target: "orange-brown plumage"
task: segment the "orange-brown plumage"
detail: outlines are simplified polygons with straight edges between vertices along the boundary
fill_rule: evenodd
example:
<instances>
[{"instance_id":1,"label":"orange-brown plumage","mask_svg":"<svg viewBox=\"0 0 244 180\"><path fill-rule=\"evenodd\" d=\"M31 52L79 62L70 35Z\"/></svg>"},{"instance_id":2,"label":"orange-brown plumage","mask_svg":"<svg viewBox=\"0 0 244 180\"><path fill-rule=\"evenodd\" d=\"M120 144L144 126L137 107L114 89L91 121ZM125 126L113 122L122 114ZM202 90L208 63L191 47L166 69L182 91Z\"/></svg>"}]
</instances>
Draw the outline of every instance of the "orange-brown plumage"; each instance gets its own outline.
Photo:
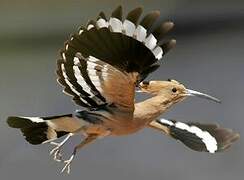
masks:
<instances>
[{"instance_id":1,"label":"orange-brown plumage","mask_svg":"<svg viewBox=\"0 0 244 180\"><path fill-rule=\"evenodd\" d=\"M153 11L149 13L138 23L139 18L142 12L142 8L137 8L128 13L125 19L122 18L122 9L120 5L118 8L113 11L111 17L107 18L103 12L100 13L96 20L88 21L87 27L80 27L77 33L73 34L61 51L61 56L57 64L57 69L58 81L64 88L64 92L72 97L75 103L85 109L79 109L73 114L50 117L9 117L7 121L10 127L19 128L23 133L27 141L33 144L50 143L56 147L49 153L54 156L54 160L66 163L62 171L70 172L70 165L73 160L77 150L101 137L112 136L129 135L147 127L155 129L180 141L190 148L197 151L204 151L212 153L223 151L239 138L239 134L227 129L221 128L215 124L184 123L177 121L160 118L159 117L173 105L185 99L190 96L196 96L217 102L221 102L216 98L193 90L188 89L182 84L174 80L162 81L143 81L146 77L160 66L159 60L171 49L175 46L176 42L174 39L165 42L163 38L173 28L174 23L169 21L163 22L154 26L159 16L159 11ZM63 161L60 151L63 145L67 142L69 138L77 134L84 134L84 140L75 147L70 159ZM135 90L152 95L144 101L135 103ZM58 138L66 135L65 139L59 143L53 142Z\"/></svg>"}]
</instances>

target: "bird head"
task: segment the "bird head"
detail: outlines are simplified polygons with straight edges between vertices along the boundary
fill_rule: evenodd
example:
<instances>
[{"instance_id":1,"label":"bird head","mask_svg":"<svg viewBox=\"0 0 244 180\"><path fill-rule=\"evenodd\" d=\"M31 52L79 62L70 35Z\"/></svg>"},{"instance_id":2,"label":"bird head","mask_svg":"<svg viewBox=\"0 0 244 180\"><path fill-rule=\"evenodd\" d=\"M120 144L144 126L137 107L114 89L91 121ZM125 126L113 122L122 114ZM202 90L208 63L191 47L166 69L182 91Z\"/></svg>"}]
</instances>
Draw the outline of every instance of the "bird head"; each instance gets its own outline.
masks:
<instances>
[{"instance_id":1,"label":"bird head","mask_svg":"<svg viewBox=\"0 0 244 180\"><path fill-rule=\"evenodd\" d=\"M197 91L188 89L182 84L175 80L173 80L169 79L168 81L144 81L139 84L140 92L143 92L148 93L154 96L162 96L168 100L174 103L181 101L190 96L194 96L206 99L211 100L215 102L220 103L220 100L214 97L207 94L202 93Z\"/></svg>"}]
</instances>

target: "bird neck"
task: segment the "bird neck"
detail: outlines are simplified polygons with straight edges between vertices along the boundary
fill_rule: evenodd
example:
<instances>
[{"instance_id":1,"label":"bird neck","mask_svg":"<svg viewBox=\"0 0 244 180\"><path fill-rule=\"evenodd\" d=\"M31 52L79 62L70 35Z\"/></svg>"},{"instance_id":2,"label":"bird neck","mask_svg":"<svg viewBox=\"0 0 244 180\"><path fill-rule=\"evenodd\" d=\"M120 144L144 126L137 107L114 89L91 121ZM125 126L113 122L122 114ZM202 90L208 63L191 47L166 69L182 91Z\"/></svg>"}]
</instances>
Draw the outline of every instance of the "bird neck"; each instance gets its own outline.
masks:
<instances>
[{"instance_id":1,"label":"bird neck","mask_svg":"<svg viewBox=\"0 0 244 180\"><path fill-rule=\"evenodd\" d=\"M156 96L155 96L146 100L135 104L134 119L134 120L138 122L139 124L144 125L154 120L163 113L170 107L175 103L162 95L158 95Z\"/></svg>"}]
</instances>

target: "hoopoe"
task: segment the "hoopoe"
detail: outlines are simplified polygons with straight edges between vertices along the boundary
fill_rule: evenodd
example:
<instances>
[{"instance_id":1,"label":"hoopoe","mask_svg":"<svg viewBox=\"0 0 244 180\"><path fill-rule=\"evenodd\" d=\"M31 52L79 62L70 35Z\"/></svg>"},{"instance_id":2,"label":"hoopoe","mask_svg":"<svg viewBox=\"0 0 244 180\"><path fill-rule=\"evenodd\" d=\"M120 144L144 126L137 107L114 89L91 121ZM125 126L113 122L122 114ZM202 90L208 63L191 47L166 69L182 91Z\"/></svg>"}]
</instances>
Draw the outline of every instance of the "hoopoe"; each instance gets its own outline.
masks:
<instances>
[{"instance_id":1,"label":"hoopoe","mask_svg":"<svg viewBox=\"0 0 244 180\"><path fill-rule=\"evenodd\" d=\"M190 122L188 123L165 119L159 117L173 105L185 99L190 96L196 96L208 99L216 102L220 102L217 98L195 91L187 89L184 85L174 80L160 81L145 81L145 78L154 71L159 68L159 61L177 42L173 39L165 42L164 37L173 27L175 23L168 21L164 22L155 28L151 28L160 15L159 11L153 11L149 13L138 23L142 10L140 7L130 11L124 20L122 18L122 9L120 5L118 8L113 11L111 17L107 19L102 11L95 20L90 20L85 27L80 27L77 33L72 34L68 41L65 42L64 47L61 51L61 57L57 63L57 69L58 81L64 88L63 92L71 96L74 102L85 109L79 109L75 113L66 115L47 117L9 117L7 122L10 127L20 129L28 142L32 144L38 144L49 143L55 146L50 153L54 158L54 160L65 163L62 171L70 172L70 166L78 150L88 144L102 137L127 135L137 132L146 127L155 129L175 139L180 141L190 148L197 151L204 151L212 153L223 151L239 138L239 134L229 129L221 128L215 124L203 124ZM68 160L63 160L61 152L62 147L72 136L79 134L84 136L83 141L75 147L71 156ZM135 91L148 93L153 97L141 102L135 103ZM53 140L66 136L62 141L58 143Z\"/></svg>"}]
</instances>

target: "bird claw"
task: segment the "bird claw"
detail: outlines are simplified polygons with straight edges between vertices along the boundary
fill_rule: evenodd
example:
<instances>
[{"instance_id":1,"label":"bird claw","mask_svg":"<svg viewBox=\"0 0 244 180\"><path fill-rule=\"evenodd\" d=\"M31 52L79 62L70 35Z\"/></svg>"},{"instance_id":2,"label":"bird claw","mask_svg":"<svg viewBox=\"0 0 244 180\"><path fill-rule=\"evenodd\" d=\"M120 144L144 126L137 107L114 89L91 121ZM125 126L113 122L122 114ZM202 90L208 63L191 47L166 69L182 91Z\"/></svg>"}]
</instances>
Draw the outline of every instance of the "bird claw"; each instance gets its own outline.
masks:
<instances>
[{"instance_id":1,"label":"bird claw","mask_svg":"<svg viewBox=\"0 0 244 180\"><path fill-rule=\"evenodd\" d=\"M68 140L73 134L71 132L63 141L59 143L55 142L51 141L53 142L50 142L50 144L56 146L50 151L50 155L53 155L53 159L58 162L62 162L63 161L62 158L61 149L62 147Z\"/></svg>"},{"instance_id":2,"label":"bird claw","mask_svg":"<svg viewBox=\"0 0 244 180\"><path fill-rule=\"evenodd\" d=\"M61 152L60 154L60 149L56 150L54 154L54 158L53 159L58 162L59 162L63 161L62 156Z\"/></svg>"},{"instance_id":3,"label":"bird claw","mask_svg":"<svg viewBox=\"0 0 244 180\"><path fill-rule=\"evenodd\" d=\"M62 145L58 143L52 143L50 144L57 146L55 147L50 151L50 155L53 155L53 159L58 162L61 162L62 160L62 154L60 153Z\"/></svg>"},{"instance_id":4,"label":"bird claw","mask_svg":"<svg viewBox=\"0 0 244 180\"><path fill-rule=\"evenodd\" d=\"M63 141L59 143L51 141L50 144L56 146L50 151L50 155L53 155L54 157L53 159L56 161L65 163L64 164L64 166L62 170L61 169L61 173L65 172L66 170L67 174L69 174L71 169L71 164L73 160L78 149L79 149L85 145L89 143L90 143L98 137L96 136L90 136L86 138L86 139L76 146L75 147L71 156L69 159L64 161L62 158L62 154L60 152L62 147L68 140L72 135L73 137L73 133L69 133L69 134Z\"/></svg>"},{"instance_id":5,"label":"bird claw","mask_svg":"<svg viewBox=\"0 0 244 180\"><path fill-rule=\"evenodd\" d=\"M64 162L65 165L61 171L62 174L65 170L67 173L68 174L70 174L71 166L71 164L74 158L75 154L71 154L73 155L70 157L71 158L65 161Z\"/></svg>"},{"instance_id":6,"label":"bird claw","mask_svg":"<svg viewBox=\"0 0 244 180\"><path fill-rule=\"evenodd\" d=\"M67 174L70 174L71 166L71 164L74 158L75 154L75 152L73 153L69 159L64 161L62 158L62 154L60 153L62 145L64 144L62 143L51 142L50 144L57 146L55 147L50 151L50 155L53 155L53 159L58 162L63 162L65 164L62 170L61 169L61 173L64 173L66 170Z\"/></svg>"}]
</instances>

